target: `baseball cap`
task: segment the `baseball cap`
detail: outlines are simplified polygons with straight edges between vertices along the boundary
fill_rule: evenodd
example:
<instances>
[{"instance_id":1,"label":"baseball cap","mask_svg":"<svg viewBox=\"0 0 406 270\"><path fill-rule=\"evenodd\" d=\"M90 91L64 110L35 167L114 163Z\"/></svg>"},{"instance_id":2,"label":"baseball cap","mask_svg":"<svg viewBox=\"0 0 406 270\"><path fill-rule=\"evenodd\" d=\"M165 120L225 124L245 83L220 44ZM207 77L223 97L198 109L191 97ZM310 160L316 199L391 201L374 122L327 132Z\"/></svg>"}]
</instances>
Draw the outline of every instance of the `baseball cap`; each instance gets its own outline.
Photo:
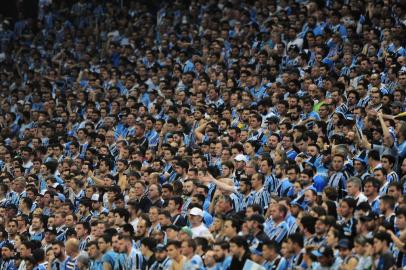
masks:
<instances>
[{"instance_id":1,"label":"baseball cap","mask_svg":"<svg viewBox=\"0 0 406 270\"><path fill-rule=\"evenodd\" d=\"M166 249L165 245L161 244L158 244L155 249L155 252L161 252L166 250Z\"/></svg>"},{"instance_id":2,"label":"baseball cap","mask_svg":"<svg viewBox=\"0 0 406 270\"><path fill-rule=\"evenodd\" d=\"M248 159L245 155L241 154L238 154L234 159L234 160L239 162L242 161L246 163L248 163Z\"/></svg>"},{"instance_id":3,"label":"baseball cap","mask_svg":"<svg viewBox=\"0 0 406 270\"><path fill-rule=\"evenodd\" d=\"M334 257L334 253L332 249L332 248L327 245L323 244L325 245L320 246L318 250L313 250L312 253L314 256L319 257L326 256L330 257Z\"/></svg>"},{"instance_id":4,"label":"baseball cap","mask_svg":"<svg viewBox=\"0 0 406 270\"><path fill-rule=\"evenodd\" d=\"M347 239L341 239L340 241L339 239L338 246L339 248L348 249L350 249L350 241Z\"/></svg>"},{"instance_id":5,"label":"baseball cap","mask_svg":"<svg viewBox=\"0 0 406 270\"><path fill-rule=\"evenodd\" d=\"M180 232L182 232L186 233L190 238L191 236L192 238L193 234L190 228L186 226L185 226L181 228Z\"/></svg>"},{"instance_id":6,"label":"baseball cap","mask_svg":"<svg viewBox=\"0 0 406 270\"><path fill-rule=\"evenodd\" d=\"M203 211L200 209L196 207L195 207L191 209L189 213L190 215L199 216L203 217Z\"/></svg>"}]
</instances>

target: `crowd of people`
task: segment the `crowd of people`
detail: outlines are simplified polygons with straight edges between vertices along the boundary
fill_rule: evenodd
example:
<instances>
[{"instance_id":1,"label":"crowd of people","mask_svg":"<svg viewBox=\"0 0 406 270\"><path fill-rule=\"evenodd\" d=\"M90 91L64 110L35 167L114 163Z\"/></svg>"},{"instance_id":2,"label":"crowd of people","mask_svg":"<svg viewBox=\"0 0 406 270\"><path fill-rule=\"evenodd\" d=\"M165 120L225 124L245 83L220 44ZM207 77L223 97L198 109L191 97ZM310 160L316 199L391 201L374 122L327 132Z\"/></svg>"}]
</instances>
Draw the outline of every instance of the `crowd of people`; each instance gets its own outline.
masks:
<instances>
[{"instance_id":1,"label":"crowd of people","mask_svg":"<svg viewBox=\"0 0 406 270\"><path fill-rule=\"evenodd\" d=\"M406 118L404 114L406 81L406 6L403 0L200 0L148 1L82 0L59 1L38 0L38 16L31 18L20 12L16 18L0 17L0 270L211 270L290 269L372 270L406 269Z\"/></svg>"}]
</instances>

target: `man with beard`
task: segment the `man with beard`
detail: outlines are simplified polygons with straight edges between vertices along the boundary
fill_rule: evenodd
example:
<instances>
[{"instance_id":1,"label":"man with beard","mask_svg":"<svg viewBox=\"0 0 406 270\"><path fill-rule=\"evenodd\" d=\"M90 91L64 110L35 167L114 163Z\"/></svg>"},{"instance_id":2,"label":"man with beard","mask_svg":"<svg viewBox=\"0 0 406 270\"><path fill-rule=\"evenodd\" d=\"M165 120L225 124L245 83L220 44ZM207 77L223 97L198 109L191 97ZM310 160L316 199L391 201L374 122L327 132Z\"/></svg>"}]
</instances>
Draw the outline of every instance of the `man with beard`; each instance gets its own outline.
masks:
<instances>
[{"instance_id":1,"label":"man with beard","mask_svg":"<svg viewBox=\"0 0 406 270\"><path fill-rule=\"evenodd\" d=\"M291 124L294 126L298 124L299 122L299 120L302 109L299 105L295 105L297 106L294 106L288 110L287 115L291 121Z\"/></svg>"},{"instance_id":2,"label":"man with beard","mask_svg":"<svg viewBox=\"0 0 406 270\"><path fill-rule=\"evenodd\" d=\"M141 253L135 249L132 245L132 241L131 237L122 235L118 235L119 247L119 251L120 253L116 258L115 264L118 269L142 269L143 267L143 258Z\"/></svg>"},{"instance_id":3,"label":"man with beard","mask_svg":"<svg viewBox=\"0 0 406 270\"><path fill-rule=\"evenodd\" d=\"M113 270L115 265L115 262L117 255L112 249L112 236L109 234L104 234L103 236L98 239L98 243L100 250L100 251L103 255L102 254L103 269L106 270Z\"/></svg>"},{"instance_id":4,"label":"man with beard","mask_svg":"<svg viewBox=\"0 0 406 270\"><path fill-rule=\"evenodd\" d=\"M230 241L230 251L232 255L232 260L230 265L229 270L238 270L242 269L245 263L249 258L250 260L250 255L247 242L245 238L241 236L234 236Z\"/></svg>"},{"instance_id":5,"label":"man with beard","mask_svg":"<svg viewBox=\"0 0 406 270\"><path fill-rule=\"evenodd\" d=\"M97 241L90 241L87 246L88 250L87 251L89 255L90 261L90 269L92 270L103 269L102 253L101 252Z\"/></svg>"},{"instance_id":6,"label":"man with beard","mask_svg":"<svg viewBox=\"0 0 406 270\"><path fill-rule=\"evenodd\" d=\"M274 133L273 133L268 137L267 142L265 148L266 146L266 151L269 152L270 157L271 157L273 161L275 157L275 154L278 144L280 141L280 137L278 134Z\"/></svg>"},{"instance_id":7,"label":"man with beard","mask_svg":"<svg viewBox=\"0 0 406 270\"><path fill-rule=\"evenodd\" d=\"M246 223L249 231L248 242L250 246L251 247L255 249L256 245L257 247L259 243L262 243L269 240L268 236L264 233L263 229L263 225L265 221L264 217L261 215L257 214L253 214L250 218L248 218Z\"/></svg>"},{"instance_id":8,"label":"man with beard","mask_svg":"<svg viewBox=\"0 0 406 270\"><path fill-rule=\"evenodd\" d=\"M190 203L191 203L192 199L191 195L193 194L194 190L196 190L196 186L193 180L192 179L188 179L184 182L183 189L183 200L184 202L182 206L181 212L183 217L186 217L188 208Z\"/></svg>"},{"instance_id":9,"label":"man with beard","mask_svg":"<svg viewBox=\"0 0 406 270\"><path fill-rule=\"evenodd\" d=\"M279 197L286 197L291 189L293 188L293 184L297 175L298 174L300 170L297 165L291 165L287 168L285 164L276 164L275 169L275 175L278 180L278 185L275 192ZM290 172L292 174L289 174L289 170Z\"/></svg>"},{"instance_id":10,"label":"man with beard","mask_svg":"<svg viewBox=\"0 0 406 270\"><path fill-rule=\"evenodd\" d=\"M150 269L153 270L170 270L172 265L172 263L171 259L167 256L167 252L165 246L162 244L158 244L155 249L155 254L156 260L152 265Z\"/></svg>"},{"instance_id":11,"label":"man with beard","mask_svg":"<svg viewBox=\"0 0 406 270\"><path fill-rule=\"evenodd\" d=\"M219 241L214 243L213 248L214 256L213 256L216 262L216 269L228 269L230 265L232 260L231 256L227 256L227 255L229 251L229 243L225 241Z\"/></svg>"},{"instance_id":12,"label":"man with beard","mask_svg":"<svg viewBox=\"0 0 406 270\"><path fill-rule=\"evenodd\" d=\"M92 216L90 211L91 207L91 202L90 200L86 198L82 198L79 203L79 222L90 222L91 216Z\"/></svg>"},{"instance_id":13,"label":"man with beard","mask_svg":"<svg viewBox=\"0 0 406 270\"><path fill-rule=\"evenodd\" d=\"M64 212L60 211L56 213L55 214L55 219L54 224L56 228L57 234L57 240L64 241L66 238L66 232L68 228L66 227L65 222L65 218L66 216Z\"/></svg>"},{"instance_id":14,"label":"man with beard","mask_svg":"<svg viewBox=\"0 0 406 270\"><path fill-rule=\"evenodd\" d=\"M66 263L67 257L65 254L65 247L64 242L55 240L52 244L52 251L53 256L51 257L49 261L51 264L51 269L61 270L64 269Z\"/></svg>"},{"instance_id":15,"label":"man with beard","mask_svg":"<svg viewBox=\"0 0 406 270\"><path fill-rule=\"evenodd\" d=\"M140 219L137 225L137 228L135 234L135 241L136 239L135 245L140 248L141 246L141 240L146 237L147 237L151 226L151 222L149 220L145 219Z\"/></svg>"}]
</instances>

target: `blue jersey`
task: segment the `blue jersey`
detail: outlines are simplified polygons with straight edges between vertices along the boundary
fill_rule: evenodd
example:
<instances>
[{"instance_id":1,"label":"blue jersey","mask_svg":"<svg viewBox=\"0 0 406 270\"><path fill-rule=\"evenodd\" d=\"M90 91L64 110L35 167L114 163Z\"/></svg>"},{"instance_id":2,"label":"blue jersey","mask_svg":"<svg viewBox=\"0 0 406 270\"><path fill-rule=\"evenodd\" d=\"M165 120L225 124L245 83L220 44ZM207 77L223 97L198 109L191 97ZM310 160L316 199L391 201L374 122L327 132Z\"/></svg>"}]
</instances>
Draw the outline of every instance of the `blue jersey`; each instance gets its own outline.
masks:
<instances>
[{"instance_id":1,"label":"blue jersey","mask_svg":"<svg viewBox=\"0 0 406 270\"><path fill-rule=\"evenodd\" d=\"M104 255L103 253L102 260L103 264L107 264L111 265L111 269L114 269L116 258L118 254L111 250L109 251L107 251Z\"/></svg>"},{"instance_id":2,"label":"blue jersey","mask_svg":"<svg viewBox=\"0 0 406 270\"><path fill-rule=\"evenodd\" d=\"M281 243L287 234L289 230L288 224L284 221L282 221L282 222L276 225L276 224L272 222L271 226L268 227L264 229L265 232L268 236L270 240L274 240L279 243Z\"/></svg>"},{"instance_id":3,"label":"blue jersey","mask_svg":"<svg viewBox=\"0 0 406 270\"><path fill-rule=\"evenodd\" d=\"M257 191L253 191L253 203L260 205L263 210L267 209L270 199L270 195L267 190L263 189L265 188L263 186L261 189Z\"/></svg>"}]
</instances>

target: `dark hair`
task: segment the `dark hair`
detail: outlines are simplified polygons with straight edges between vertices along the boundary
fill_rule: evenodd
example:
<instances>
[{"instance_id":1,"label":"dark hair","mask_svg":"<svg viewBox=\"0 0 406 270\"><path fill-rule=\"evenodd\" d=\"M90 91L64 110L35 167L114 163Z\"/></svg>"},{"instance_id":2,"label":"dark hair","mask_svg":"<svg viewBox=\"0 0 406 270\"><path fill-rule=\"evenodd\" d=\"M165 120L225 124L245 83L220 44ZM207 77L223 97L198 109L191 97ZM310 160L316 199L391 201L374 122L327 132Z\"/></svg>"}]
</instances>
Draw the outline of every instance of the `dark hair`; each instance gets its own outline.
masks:
<instances>
[{"instance_id":1,"label":"dark hair","mask_svg":"<svg viewBox=\"0 0 406 270\"><path fill-rule=\"evenodd\" d=\"M248 249L248 244L246 238L242 236L236 235L238 236L234 236L230 241L230 243L232 243L238 246L239 247L243 247L244 249Z\"/></svg>"},{"instance_id":2,"label":"dark hair","mask_svg":"<svg viewBox=\"0 0 406 270\"><path fill-rule=\"evenodd\" d=\"M315 232L315 230L316 218L315 218L312 216L308 215L304 215L300 220L300 222L304 228L312 234L316 233Z\"/></svg>"},{"instance_id":3,"label":"dark hair","mask_svg":"<svg viewBox=\"0 0 406 270\"><path fill-rule=\"evenodd\" d=\"M181 247L181 242L176 240L171 240L167 243L166 247L170 247L168 246L173 245L178 249Z\"/></svg>"},{"instance_id":4,"label":"dark hair","mask_svg":"<svg viewBox=\"0 0 406 270\"><path fill-rule=\"evenodd\" d=\"M155 239L154 239L150 237L146 237L142 239L141 240L141 244L145 246L150 250L153 251L157 243L156 243Z\"/></svg>"},{"instance_id":5,"label":"dark hair","mask_svg":"<svg viewBox=\"0 0 406 270\"><path fill-rule=\"evenodd\" d=\"M388 247L392 241L391 238L391 237L388 233L383 231L381 231L377 232L374 236L374 238L379 240L383 242L387 242L386 243Z\"/></svg>"},{"instance_id":6,"label":"dark hair","mask_svg":"<svg viewBox=\"0 0 406 270\"><path fill-rule=\"evenodd\" d=\"M302 234L300 233L296 233L289 235L288 238L293 243L295 243L298 244L302 249L304 245L304 238Z\"/></svg>"},{"instance_id":7,"label":"dark hair","mask_svg":"<svg viewBox=\"0 0 406 270\"><path fill-rule=\"evenodd\" d=\"M123 208L116 208L113 212L118 214L122 219L123 217L126 223L127 223L129 219L129 215L130 217L128 210Z\"/></svg>"}]
</instances>

